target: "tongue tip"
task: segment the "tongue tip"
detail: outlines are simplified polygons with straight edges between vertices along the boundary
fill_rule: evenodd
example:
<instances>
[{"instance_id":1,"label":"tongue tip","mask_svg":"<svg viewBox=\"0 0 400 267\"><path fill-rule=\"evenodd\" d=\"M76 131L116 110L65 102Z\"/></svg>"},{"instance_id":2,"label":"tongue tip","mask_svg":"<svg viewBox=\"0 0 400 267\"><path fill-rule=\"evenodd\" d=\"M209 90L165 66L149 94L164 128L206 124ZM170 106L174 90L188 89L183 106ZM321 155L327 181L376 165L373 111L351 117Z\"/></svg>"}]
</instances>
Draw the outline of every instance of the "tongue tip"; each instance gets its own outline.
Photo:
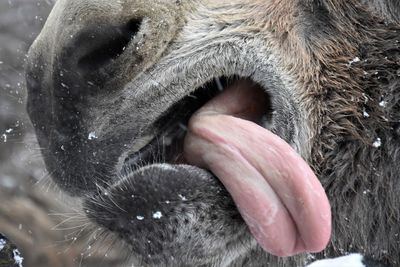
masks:
<instances>
[{"instance_id":1,"label":"tongue tip","mask_svg":"<svg viewBox=\"0 0 400 267\"><path fill-rule=\"evenodd\" d=\"M271 232L265 232L257 223L253 222L248 223L251 234L262 248L267 252L275 256L282 257L288 257L303 253L318 253L324 250L329 244L331 236L331 225L330 221L321 220L321 224L310 230L301 236L301 232L295 230L291 234L286 227L286 230L279 233L275 231ZM279 220L277 225L282 226L286 221ZM280 227L275 227L277 231ZM269 234L275 235L273 237Z\"/></svg>"},{"instance_id":2,"label":"tongue tip","mask_svg":"<svg viewBox=\"0 0 400 267\"><path fill-rule=\"evenodd\" d=\"M326 248L330 241L331 234L330 227L328 232L320 234L317 238L314 239L312 243L307 244L306 250L309 252L315 253L323 251Z\"/></svg>"},{"instance_id":3,"label":"tongue tip","mask_svg":"<svg viewBox=\"0 0 400 267\"><path fill-rule=\"evenodd\" d=\"M272 247L263 244L263 240L256 238L257 241L264 250L273 255L279 257L289 257L294 256L298 254L305 253L318 253L324 250L327 246L330 240L330 238L329 237L327 241L323 236L317 243L306 246L302 243L295 246L291 248L284 248Z\"/></svg>"}]
</instances>

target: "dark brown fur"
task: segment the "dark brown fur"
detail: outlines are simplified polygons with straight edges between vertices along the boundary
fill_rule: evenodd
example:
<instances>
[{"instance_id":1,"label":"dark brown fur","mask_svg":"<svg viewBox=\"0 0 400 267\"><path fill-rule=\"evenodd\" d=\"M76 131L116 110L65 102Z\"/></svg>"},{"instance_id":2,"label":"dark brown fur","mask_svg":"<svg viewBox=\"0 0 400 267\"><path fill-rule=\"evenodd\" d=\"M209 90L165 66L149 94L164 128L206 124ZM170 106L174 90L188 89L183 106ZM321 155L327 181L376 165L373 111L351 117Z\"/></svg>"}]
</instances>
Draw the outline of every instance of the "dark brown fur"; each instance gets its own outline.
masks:
<instances>
[{"instance_id":1,"label":"dark brown fur","mask_svg":"<svg viewBox=\"0 0 400 267\"><path fill-rule=\"evenodd\" d=\"M313 28L304 27L299 29L296 38L287 37L288 27L303 24L284 22L282 29L275 26L279 47L288 62L288 71L298 75L298 81L305 90L301 99L309 104L309 115L313 120L314 132L311 163L317 172L331 200L334 217L334 229L331 247L324 254L339 254L343 251L360 251L377 258L383 258L387 262L397 267L400 257L400 230L399 226L400 216L400 205L393 203L400 203L399 160L400 147L399 138L400 108L400 31L398 26L387 24L381 18L372 16L361 7L357 7L356 1L313 1L303 12L309 12ZM382 141L382 146L378 148L372 147L373 142L379 137ZM286 20L291 15L278 13L276 16ZM362 61L349 64L354 57L359 57ZM328 17L318 18L319 11L326 13ZM315 24L323 25L323 31L319 31ZM378 106L381 101L388 102L385 107ZM365 110L370 117L362 116ZM295 59L297 63L290 63L290 59ZM296 54L302 55L301 61ZM281 3L287 7L291 4Z\"/></svg>"}]
</instances>

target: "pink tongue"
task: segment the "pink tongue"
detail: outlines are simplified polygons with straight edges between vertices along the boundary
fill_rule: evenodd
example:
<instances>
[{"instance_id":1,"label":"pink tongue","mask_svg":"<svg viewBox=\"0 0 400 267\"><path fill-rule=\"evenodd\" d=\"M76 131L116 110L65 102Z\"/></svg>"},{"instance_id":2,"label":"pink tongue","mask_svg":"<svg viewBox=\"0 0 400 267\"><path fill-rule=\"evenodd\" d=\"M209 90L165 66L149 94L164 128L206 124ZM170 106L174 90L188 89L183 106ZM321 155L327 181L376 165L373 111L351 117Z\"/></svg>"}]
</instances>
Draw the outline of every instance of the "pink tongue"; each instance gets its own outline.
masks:
<instances>
[{"instance_id":1,"label":"pink tongue","mask_svg":"<svg viewBox=\"0 0 400 267\"><path fill-rule=\"evenodd\" d=\"M303 252L317 252L323 250L329 240L331 229L331 216L329 202L322 186L310 168L300 156L284 141L266 129L250 121L259 116L263 108L253 104L262 102L263 97L259 88L247 81L241 81L227 89L200 109L190 120L188 133L185 140L185 156L189 163L211 170L222 182L231 195L254 237L265 250L272 254L279 256L288 256Z\"/></svg>"}]
</instances>

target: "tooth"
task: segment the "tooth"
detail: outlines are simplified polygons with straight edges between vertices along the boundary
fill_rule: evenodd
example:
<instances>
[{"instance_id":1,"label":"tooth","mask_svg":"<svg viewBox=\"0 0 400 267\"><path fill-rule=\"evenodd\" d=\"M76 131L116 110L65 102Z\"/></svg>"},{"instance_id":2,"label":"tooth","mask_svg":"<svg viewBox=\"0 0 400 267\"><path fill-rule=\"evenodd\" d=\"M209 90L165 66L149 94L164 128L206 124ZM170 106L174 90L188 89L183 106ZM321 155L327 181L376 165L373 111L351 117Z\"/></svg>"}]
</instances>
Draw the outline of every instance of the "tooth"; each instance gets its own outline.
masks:
<instances>
[{"instance_id":1,"label":"tooth","mask_svg":"<svg viewBox=\"0 0 400 267\"><path fill-rule=\"evenodd\" d=\"M187 126L182 123L179 123L179 126L182 130L187 131L188 130Z\"/></svg>"},{"instance_id":2,"label":"tooth","mask_svg":"<svg viewBox=\"0 0 400 267\"><path fill-rule=\"evenodd\" d=\"M220 78L215 78L215 80L217 87L219 91L223 91L223 89L224 89L221 81Z\"/></svg>"}]
</instances>

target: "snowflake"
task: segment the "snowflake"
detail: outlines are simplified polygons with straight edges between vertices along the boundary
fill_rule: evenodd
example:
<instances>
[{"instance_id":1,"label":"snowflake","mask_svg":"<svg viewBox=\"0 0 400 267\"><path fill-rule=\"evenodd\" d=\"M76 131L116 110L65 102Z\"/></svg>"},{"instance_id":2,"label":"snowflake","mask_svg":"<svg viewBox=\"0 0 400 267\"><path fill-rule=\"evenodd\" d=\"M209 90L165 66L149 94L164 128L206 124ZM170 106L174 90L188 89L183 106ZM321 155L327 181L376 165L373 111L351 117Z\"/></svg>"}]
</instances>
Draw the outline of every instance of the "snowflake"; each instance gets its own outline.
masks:
<instances>
[{"instance_id":1,"label":"snowflake","mask_svg":"<svg viewBox=\"0 0 400 267\"><path fill-rule=\"evenodd\" d=\"M374 142L372 145L374 146L372 147L379 148L382 144L381 138L378 137Z\"/></svg>"},{"instance_id":2,"label":"snowflake","mask_svg":"<svg viewBox=\"0 0 400 267\"><path fill-rule=\"evenodd\" d=\"M163 216L161 212L159 211L158 211L154 213L153 216L154 219L161 219L162 215Z\"/></svg>"}]
</instances>

